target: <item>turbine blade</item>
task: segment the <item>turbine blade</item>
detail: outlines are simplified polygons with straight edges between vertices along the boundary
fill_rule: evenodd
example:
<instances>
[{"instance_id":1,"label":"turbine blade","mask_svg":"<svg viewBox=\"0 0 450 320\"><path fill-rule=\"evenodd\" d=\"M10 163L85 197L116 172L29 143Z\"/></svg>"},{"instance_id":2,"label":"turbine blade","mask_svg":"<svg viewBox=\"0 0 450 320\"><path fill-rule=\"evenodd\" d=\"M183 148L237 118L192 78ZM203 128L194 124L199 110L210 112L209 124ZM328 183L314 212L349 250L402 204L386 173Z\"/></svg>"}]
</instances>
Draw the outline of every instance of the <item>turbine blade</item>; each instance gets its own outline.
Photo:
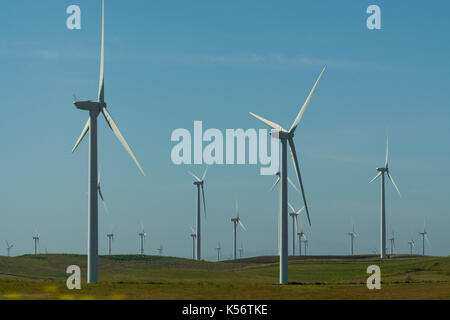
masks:
<instances>
[{"instance_id":1,"label":"turbine blade","mask_svg":"<svg viewBox=\"0 0 450 320\"><path fill-rule=\"evenodd\" d=\"M272 191L278 183L280 179L280 177L277 177L276 181L275 182L272 186L269 191Z\"/></svg>"},{"instance_id":2,"label":"turbine blade","mask_svg":"<svg viewBox=\"0 0 450 320\"><path fill-rule=\"evenodd\" d=\"M99 90L98 95L98 99L101 103L102 102L104 101L104 0L102 0L102 29L101 50L101 54L100 71Z\"/></svg>"},{"instance_id":3,"label":"turbine blade","mask_svg":"<svg viewBox=\"0 0 450 320\"><path fill-rule=\"evenodd\" d=\"M104 201L104 200L101 190L100 185L97 186L99 187L97 187L99 195L102 201Z\"/></svg>"},{"instance_id":4,"label":"turbine blade","mask_svg":"<svg viewBox=\"0 0 450 320\"><path fill-rule=\"evenodd\" d=\"M389 172L387 172L387 175L390 180L394 186L396 190L400 197L402 197L402 196L394 180Z\"/></svg>"},{"instance_id":5,"label":"turbine blade","mask_svg":"<svg viewBox=\"0 0 450 320\"><path fill-rule=\"evenodd\" d=\"M296 212L298 214L300 214L305 208L305 207L304 205L301 209Z\"/></svg>"},{"instance_id":6,"label":"turbine blade","mask_svg":"<svg viewBox=\"0 0 450 320\"><path fill-rule=\"evenodd\" d=\"M73 153L81 142L84 137L89 130L90 126L90 118L89 118L86 123L81 133L81 134L75 144L72 150L72 154Z\"/></svg>"},{"instance_id":7,"label":"turbine blade","mask_svg":"<svg viewBox=\"0 0 450 320\"><path fill-rule=\"evenodd\" d=\"M204 188L203 184L201 185L202 193L203 203L204 209L205 219L206 217L206 208L205 199Z\"/></svg>"},{"instance_id":8,"label":"turbine blade","mask_svg":"<svg viewBox=\"0 0 450 320\"><path fill-rule=\"evenodd\" d=\"M386 153L385 164L385 168L388 168L388 158L389 142L388 138L387 136L386 149Z\"/></svg>"},{"instance_id":9,"label":"turbine blade","mask_svg":"<svg viewBox=\"0 0 450 320\"><path fill-rule=\"evenodd\" d=\"M235 204L235 208L237 216L238 220L239 218L239 212L238 203L236 199Z\"/></svg>"},{"instance_id":10,"label":"turbine blade","mask_svg":"<svg viewBox=\"0 0 450 320\"><path fill-rule=\"evenodd\" d=\"M377 179L377 178L381 176L381 172L380 172L368 183L371 183Z\"/></svg>"},{"instance_id":11,"label":"turbine blade","mask_svg":"<svg viewBox=\"0 0 450 320\"><path fill-rule=\"evenodd\" d=\"M309 224L311 227L311 223L306 199L303 185L300 172L297 156L294 143L292 138L289 138L289 142L291 153L292 159L295 169L300 187L307 215Z\"/></svg>"},{"instance_id":12,"label":"turbine blade","mask_svg":"<svg viewBox=\"0 0 450 320\"><path fill-rule=\"evenodd\" d=\"M201 182L200 178L199 178L194 174L192 172L188 171L188 173L192 176L199 182Z\"/></svg>"},{"instance_id":13,"label":"turbine blade","mask_svg":"<svg viewBox=\"0 0 450 320\"><path fill-rule=\"evenodd\" d=\"M243 231L247 231L246 227L244 225L240 219L239 222L240 226L245 230Z\"/></svg>"},{"instance_id":14,"label":"turbine blade","mask_svg":"<svg viewBox=\"0 0 450 320\"><path fill-rule=\"evenodd\" d=\"M298 189L289 177L286 179L288 179L288 183L295 189L295 192L296 190L299 194L300 192Z\"/></svg>"},{"instance_id":15,"label":"turbine blade","mask_svg":"<svg viewBox=\"0 0 450 320\"><path fill-rule=\"evenodd\" d=\"M208 167L208 165L207 165L204 172L201 180L204 181L205 178L207 173Z\"/></svg>"},{"instance_id":16,"label":"turbine blade","mask_svg":"<svg viewBox=\"0 0 450 320\"><path fill-rule=\"evenodd\" d=\"M134 161L137 166L143 175L143 176L147 176L146 175L132 151L128 144L122 135L119 129L109 113L106 109L107 108L102 108L102 112L107 122L114 133Z\"/></svg>"},{"instance_id":17,"label":"turbine blade","mask_svg":"<svg viewBox=\"0 0 450 320\"><path fill-rule=\"evenodd\" d=\"M291 203L288 202L288 205L292 211L293 212L295 212L295 210L293 206L292 207Z\"/></svg>"},{"instance_id":18,"label":"turbine blade","mask_svg":"<svg viewBox=\"0 0 450 320\"><path fill-rule=\"evenodd\" d=\"M311 98L315 91L317 86L321 79L326 69L326 67L324 67L321 73L315 83L306 100L299 112L295 120L292 125L291 130L290 128L289 132L295 132L296 129L311 99Z\"/></svg>"},{"instance_id":19,"label":"turbine blade","mask_svg":"<svg viewBox=\"0 0 450 320\"><path fill-rule=\"evenodd\" d=\"M266 124L274 129L279 130L285 131L281 126L273 122L259 116L251 112L250 113L250 114L259 120Z\"/></svg>"}]
</instances>

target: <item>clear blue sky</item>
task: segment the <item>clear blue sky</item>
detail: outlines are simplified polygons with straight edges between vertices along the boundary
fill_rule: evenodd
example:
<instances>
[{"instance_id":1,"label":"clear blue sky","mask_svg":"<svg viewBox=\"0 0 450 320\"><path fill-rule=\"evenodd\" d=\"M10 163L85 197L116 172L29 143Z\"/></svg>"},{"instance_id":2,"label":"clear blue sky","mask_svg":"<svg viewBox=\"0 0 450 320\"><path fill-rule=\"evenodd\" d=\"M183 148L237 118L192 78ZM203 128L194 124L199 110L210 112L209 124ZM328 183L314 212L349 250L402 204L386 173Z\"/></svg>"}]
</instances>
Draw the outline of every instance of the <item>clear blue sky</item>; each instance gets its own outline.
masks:
<instances>
[{"instance_id":1,"label":"clear blue sky","mask_svg":"<svg viewBox=\"0 0 450 320\"><path fill-rule=\"evenodd\" d=\"M107 246L106 232L114 226L116 237L113 247L115 253L137 253L139 221L143 221L149 235L145 252L154 254L161 243L167 255L188 257L191 253L190 225L194 225L195 190L187 170L202 173L202 166L174 166L170 160L172 130L179 128L193 129L193 120L203 120L205 128L265 128L247 113L252 111L289 127L325 63L328 68L296 133L296 140L313 227L306 228L310 241L309 252L315 254L348 254L352 218L358 234L355 252L366 253L379 248L380 182L369 185L377 166L383 166L386 133L389 129L391 170L403 195L400 200L391 185L387 185L387 212L388 234L395 230L398 251L407 252L411 236L419 243L418 234L426 219L431 245L426 252L437 255L448 255L450 239L449 193L450 189L449 151L450 47L448 39L450 2L446 1L282 1L130 1L106 0L106 100L110 111L148 175L144 179L102 118L99 127L99 158L103 171L103 189L110 211L109 215L100 208L100 252L105 254ZM1 104L0 131L0 228L1 254L6 254L4 239L15 243L14 255L32 253L34 228L41 233L41 251L85 253L87 244L87 170L88 144L85 140L74 155L70 151L87 118L87 113L74 109L72 94L81 99L95 99L98 86L101 6L100 1L16 1L3 1L0 13ZM236 198L248 232L238 234L238 243L243 242L247 255L276 254L278 194L268 192L274 177L259 176L259 166L210 166L205 187L208 212L203 247L207 259L214 259L217 242L221 243L224 257L231 257L233 207ZM382 31L369 31L366 27L366 7L376 3L382 8ZM66 8L72 4L81 5L83 29L71 31L66 28ZM303 203L292 191L289 198L296 207Z\"/></svg>"}]
</instances>

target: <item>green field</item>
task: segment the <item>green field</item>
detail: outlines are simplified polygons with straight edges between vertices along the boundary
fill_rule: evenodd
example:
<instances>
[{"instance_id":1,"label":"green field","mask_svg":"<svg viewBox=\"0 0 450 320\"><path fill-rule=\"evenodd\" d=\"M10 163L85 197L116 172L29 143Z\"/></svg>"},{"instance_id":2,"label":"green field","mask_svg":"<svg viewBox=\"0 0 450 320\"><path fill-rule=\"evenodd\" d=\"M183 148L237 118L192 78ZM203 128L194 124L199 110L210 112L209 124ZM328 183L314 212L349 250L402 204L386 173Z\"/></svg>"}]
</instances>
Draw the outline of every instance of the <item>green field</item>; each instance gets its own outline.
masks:
<instances>
[{"instance_id":1,"label":"green field","mask_svg":"<svg viewBox=\"0 0 450 320\"><path fill-rule=\"evenodd\" d=\"M236 262L210 262L168 257L131 255L101 256L99 260L99 273L100 283L87 285L86 280L86 256L78 255L50 254L46 255L28 255L12 258L0 257L0 299L259 299L450 299L450 257L417 257L397 256L382 261L374 256L348 257L289 257L289 285L278 285L278 265L277 257L259 257L240 260ZM366 268L373 264L380 266L382 275L382 290L368 290L366 286ZM65 272L68 265L78 265L82 270L82 290L68 290L65 285L68 276Z\"/></svg>"}]
</instances>

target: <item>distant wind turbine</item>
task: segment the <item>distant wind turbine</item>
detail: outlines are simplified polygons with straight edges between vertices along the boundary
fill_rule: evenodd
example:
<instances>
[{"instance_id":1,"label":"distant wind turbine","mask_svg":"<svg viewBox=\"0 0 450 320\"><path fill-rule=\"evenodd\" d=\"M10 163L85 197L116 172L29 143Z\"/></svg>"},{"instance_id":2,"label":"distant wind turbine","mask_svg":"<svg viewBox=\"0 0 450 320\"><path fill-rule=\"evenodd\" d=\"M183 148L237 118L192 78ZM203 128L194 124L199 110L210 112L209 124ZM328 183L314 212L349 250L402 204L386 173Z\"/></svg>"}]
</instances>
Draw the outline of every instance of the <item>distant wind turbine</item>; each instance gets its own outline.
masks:
<instances>
[{"instance_id":1,"label":"distant wind turbine","mask_svg":"<svg viewBox=\"0 0 450 320\"><path fill-rule=\"evenodd\" d=\"M297 128L302 117L307 108L312 96L316 89L319 82L325 71L325 67L317 80L289 130L285 129L279 125L271 121L261 117L253 113L250 114L272 128L271 136L280 139L281 144L280 163L281 167L280 174L280 189L279 218L279 237L281 237L280 268L280 284L288 284L288 198L287 185L288 181L287 176L287 144L289 143L292 159L297 177L300 187L305 207L309 223L311 224L310 221L309 213L299 167L298 160L293 138L294 138L294 133Z\"/></svg>"},{"instance_id":2,"label":"distant wind turbine","mask_svg":"<svg viewBox=\"0 0 450 320\"><path fill-rule=\"evenodd\" d=\"M391 256L392 255L394 254L394 250L393 252L395 245L395 239L394 230L392 233L392 238L387 239L390 241Z\"/></svg>"},{"instance_id":3,"label":"distant wind turbine","mask_svg":"<svg viewBox=\"0 0 450 320\"><path fill-rule=\"evenodd\" d=\"M401 194L395 182L390 173L388 162L388 141L387 139L386 147L386 151L385 166L380 168L375 168L379 173L369 182L371 183L381 176L381 213L380 244L380 258L386 258L386 225L385 202L385 173L389 179L392 183L401 198Z\"/></svg>"},{"instance_id":4,"label":"distant wind turbine","mask_svg":"<svg viewBox=\"0 0 450 320\"><path fill-rule=\"evenodd\" d=\"M89 164L88 193L88 214L89 218L88 229L88 283L98 283L98 200L97 193L98 189L97 160L97 118L101 112L113 132L127 151L143 175L145 176L144 172L118 127L107 110L107 105L104 99L104 24L104 0L102 0L102 24L101 47L100 76L98 95L97 101L90 100L86 101L74 101L75 107L81 110L89 111L89 118L86 123L79 138L78 138L72 151L73 153L89 130L90 134L89 141Z\"/></svg>"},{"instance_id":5,"label":"distant wind turbine","mask_svg":"<svg viewBox=\"0 0 450 320\"><path fill-rule=\"evenodd\" d=\"M410 255L413 255L413 247L415 247L415 244L413 238L412 240L408 242L408 243L410 247Z\"/></svg>"},{"instance_id":6,"label":"distant wind turbine","mask_svg":"<svg viewBox=\"0 0 450 320\"><path fill-rule=\"evenodd\" d=\"M36 229L35 234L33 237L35 248L35 255L39 254L38 253L38 249L39 245L40 235L37 231Z\"/></svg>"},{"instance_id":7,"label":"distant wind turbine","mask_svg":"<svg viewBox=\"0 0 450 320\"><path fill-rule=\"evenodd\" d=\"M159 253L159 256L162 256L163 248L161 244L160 247L156 249Z\"/></svg>"},{"instance_id":8,"label":"distant wind turbine","mask_svg":"<svg viewBox=\"0 0 450 320\"><path fill-rule=\"evenodd\" d=\"M204 190L204 183L208 167L208 165L205 169L205 170L201 179L191 172L189 172L190 175L194 177L195 181L192 183L197 186L197 214L196 229L197 227L196 234L196 238L197 252L196 250L197 256L197 260L201 260L201 223L200 210L201 206L200 193L201 191L203 198L203 204L205 217L206 219L206 208Z\"/></svg>"},{"instance_id":9,"label":"distant wind turbine","mask_svg":"<svg viewBox=\"0 0 450 320\"><path fill-rule=\"evenodd\" d=\"M237 225L240 225L243 230L246 231L247 231L241 220L239 216L239 211L237 199L235 203L236 216L235 218L231 218L231 220L233 223L233 260L236 260L237 258L237 250L236 245L237 247L236 237L236 233Z\"/></svg>"},{"instance_id":10,"label":"distant wind turbine","mask_svg":"<svg viewBox=\"0 0 450 320\"><path fill-rule=\"evenodd\" d=\"M144 242L147 235L147 233L145 231L143 223L141 221L141 228L142 228L140 233L138 234L140 238L140 254L143 255L144 255Z\"/></svg>"},{"instance_id":11,"label":"distant wind turbine","mask_svg":"<svg viewBox=\"0 0 450 320\"><path fill-rule=\"evenodd\" d=\"M425 239L429 245L430 243L428 239L426 228L426 224L424 224L424 228L423 232L419 232L419 233L422 237L423 256L425 256Z\"/></svg>"},{"instance_id":12,"label":"distant wind turbine","mask_svg":"<svg viewBox=\"0 0 450 320\"><path fill-rule=\"evenodd\" d=\"M241 243L241 247L239 249L239 255L240 259L242 259L244 250L242 242Z\"/></svg>"},{"instance_id":13,"label":"distant wind turbine","mask_svg":"<svg viewBox=\"0 0 450 320\"><path fill-rule=\"evenodd\" d=\"M7 256L10 257L10 252L14 245L13 244L9 244L7 240L6 243Z\"/></svg>"},{"instance_id":14,"label":"distant wind turbine","mask_svg":"<svg viewBox=\"0 0 450 320\"><path fill-rule=\"evenodd\" d=\"M112 232L107 234L108 240L109 247L108 245L109 250L108 251L110 256L111 254L112 242L114 239L114 233L112 230Z\"/></svg>"},{"instance_id":15,"label":"distant wind turbine","mask_svg":"<svg viewBox=\"0 0 450 320\"><path fill-rule=\"evenodd\" d=\"M302 254L302 242L305 238L306 239L305 233L303 231L303 226L301 222L300 223L300 232L297 232L299 248L299 256L303 255Z\"/></svg>"},{"instance_id":16,"label":"distant wind turbine","mask_svg":"<svg viewBox=\"0 0 450 320\"><path fill-rule=\"evenodd\" d=\"M354 225L353 224L352 232L351 232L346 235L349 235L351 239L351 254L353 257L354 253L354 240L357 236L357 235L354 229Z\"/></svg>"},{"instance_id":17,"label":"distant wind turbine","mask_svg":"<svg viewBox=\"0 0 450 320\"><path fill-rule=\"evenodd\" d=\"M298 210L295 210L293 206L289 203L288 204L289 206L291 211L288 215L292 217L292 239L293 243L292 248L292 255L295 256L295 247L296 237L298 226L298 217L305 208L304 206Z\"/></svg>"},{"instance_id":18,"label":"distant wind turbine","mask_svg":"<svg viewBox=\"0 0 450 320\"><path fill-rule=\"evenodd\" d=\"M221 249L220 243L218 243L218 247L215 248L215 249L217 252L217 261L220 261L220 257Z\"/></svg>"}]
</instances>

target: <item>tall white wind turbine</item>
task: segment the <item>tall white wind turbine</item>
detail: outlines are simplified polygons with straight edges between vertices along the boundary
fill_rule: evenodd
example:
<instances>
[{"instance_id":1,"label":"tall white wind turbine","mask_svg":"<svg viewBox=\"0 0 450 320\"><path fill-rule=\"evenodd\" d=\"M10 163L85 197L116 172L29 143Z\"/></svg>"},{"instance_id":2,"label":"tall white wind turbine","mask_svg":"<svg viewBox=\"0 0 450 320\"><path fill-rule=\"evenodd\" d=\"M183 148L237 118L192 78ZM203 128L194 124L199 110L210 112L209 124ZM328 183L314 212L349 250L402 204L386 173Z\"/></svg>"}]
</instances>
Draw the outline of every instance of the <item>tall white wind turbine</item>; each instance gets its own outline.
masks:
<instances>
[{"instance_id":1,"label":"tall white wind turbine","mask_svg":"<svg viewBox=\"0 0 450 320\"><path fill-rule=\"evenodd\" d=\"M388 143L387 139L386 150L385 166L380 168L375 168L379 173L369 182L371 183L381 176L381 213L380 236L380 258L386 258L386 224L385 203L385 173L395 188L401 198L401 194L390 172L388 161L388 149L389 151Z\"/></svg>"},{"instance_id":2,"label":"tall white wind turbine","mask_svg":"<svg viewBox=\"0 0 450 320\"><path fill-rule=\"evenodd\" d=\"M203 203L205 217L206 219L206 208L204 190L204 184L208 166L205 169L205 170L201 179L191 172L188 173L196 180L192 183L197 186L197 212L196 229L197 227L196 234L196 246L197 260L201 260L201 218L200 214L201 206L201 201L200 192L202 193Z\"/></svg>"},{"instance_id":3,"label":"tall white wind turbine","mask_svg":"<svg viewBox=\"0 0 450 320\"><path fill-rule=\"evenodd\" d=\"M295 248L296 236L298 228L298 217L305 208L304 206L300 209L299 210L295 210L293 206L289 203L288 204L289 206L292 211L288 215L292 217L292 248L293 256L295 256Z\"/></svg>"},{"instance_id":4,"label":"tall white wind turbine","mask_svg":"<svg viewBox=\"0 0 450 320\"><path fill-rule=\"evenodd\" d=\"M287 176L287 144L289 143L292 159L301 191L308 219L310 224L309 210L307 204L299 167L297 155L293 139L295 131L297 128L302 117L303 116L320 80L324 73L326 68L324 68L318 78L292 125L290 129L287 130L275 123L250 112L250 114L273 129L271 133L272 137L280 139L281 145L280 162L281 166L280 175L280 189L279 216L279 237L281 237L280 264L280 284L288 284L288 198L287 185L288 181Z\"/></svg>"},{"instance_id":5,"label":"tall white wind turbine","mask_svg":"<svg viewBox=\"0 0 450 320\"><path fill-rule=\"evenodd\" d=\"M239 216L239 211L237 199L235 203L236 216L235 218L231 218L231 220L233 223L233 259L236 260L237 258L237 248L236 233L237 225L240 225L243 230L246 231L247 231L241 220Z\"/></svg>"},{"instance_id":6,"label":"tall white wind turbine","mask_svg":"<svg viewBox=\"0 0 450 320\"><path fill-rule=\"evenodd\" d=\"M156 249L159 253L159 256L162 256L163 248L163 247L161 244L160 247Z\"/></svg>"},{"instance_id":7,"label":"tall white wind turbine","mask_svg":"<svg viewBox=\"0 0 450 320\"><path fill-rule=\"evenodd\" d=\"M14 245L13 244L9 244L7 240L6 243L7 256L10 257L10 252Z\"/></svg>"},{"instance_id":8,"label":"tall white wind turbine","mask_svg":"<svg viewBox=\"0 0 450 320\"><path fill-rule=\"evenodd\" d=\"M88 230L88 283L98 283L98 201L97 192L98 188L97 173L97 117L102 113L108 125L129 154L143 175L145 176L144 172L118 127L107 110L107 105L104 99L104 6L104 0L102 0L102 24L101 47L100 75L98 95L98 100L78 101L74 102L75 107L81 110L89 111L89 118L86 123L79 138L76 142L72 152L74 152L88 131L90 132L89 139L89 166L88 189Z\"/></svg>"}]
</instances>

